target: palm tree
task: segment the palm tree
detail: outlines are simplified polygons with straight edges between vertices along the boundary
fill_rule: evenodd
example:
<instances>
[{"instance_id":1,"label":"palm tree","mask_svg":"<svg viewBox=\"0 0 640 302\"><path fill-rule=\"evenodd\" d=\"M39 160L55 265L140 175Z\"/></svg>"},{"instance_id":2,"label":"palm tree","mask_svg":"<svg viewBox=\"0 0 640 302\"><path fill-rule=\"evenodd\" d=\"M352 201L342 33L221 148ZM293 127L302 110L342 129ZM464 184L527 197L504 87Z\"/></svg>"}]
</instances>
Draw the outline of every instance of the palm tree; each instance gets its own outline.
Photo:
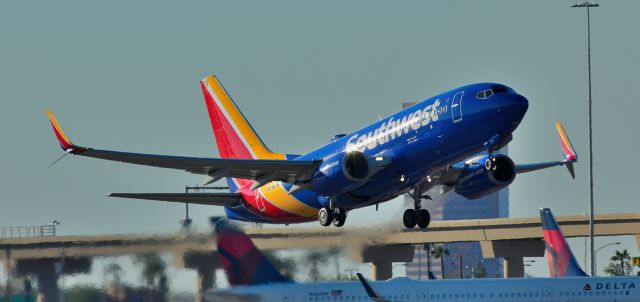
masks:
<instances>
[{"instance_id":1,"label":"palm tree","mask_svg":"<svg viewBox=\"0 0 640 302\"><path fill-rule=\"evenodd\" d=\"M143 265L141 277L145 282L148 288L154 288L157 280L159 280L165 273L166 268L166 264L162 258L156 253L147 253L143 254L137 255L136 254L135 263Z\"/></svg>"},{"instance_id":2,"label":"palm tree","mask_svg":"<svg viewBox=\"0 0 640 302\"><path fill-rule=\"evenodd\" d=\"M264 255L268 259L279 272L293 280L297 269L296 261L293 260L295 259L282 257L273 251L263 251Z\"/></svg>"},{"instance_id":3,"label":"palm tree","mask_svg":"<svg viewBox=\"0 0 640 302\"><path fill-rule=\"evenodd\" d=\"M427 279L431 279L432 274L431 271L431 257L432 245L429 243L425 243L427 244L423 244L422 249L426 251L427 261Z\"/></svg>"},{"instance_id":4,"label":"palm tree","mask_svg":"<svg viewBox=\"0 0 640 302\"><path fill-rule=\"evenodd\" d=\"M104 270L104 276L107 277L111 276L111 280L114 284L115 285L119 285L120 283L121 278L123 270L121 266L118 264L113 262L108 264Z\"/></svg>"},{"instance_id":5,"label":"palm tree","mask_svg":"<svg viewBox=\"0 0 640 302\"><path fill-rule=\"evenodd\" d=\"M610 258L611 261L619 261L620 263L621 272L626 275L625 266L625 262L631 261L630 260L630 256L627 250L628 249L625 249L621 252L617 250L615 251L615 255Z\"/></svg>"},{"instance_id":6,"label":"palm tree","mask_svg":"<svg viewBox=\"0 0 640 302\"><path fill-rule=\"evenodd\" d=\"M329 258L331 258L334 263L335 267L336 275L336 280L341 280L342 278L340 266L340 262L339 261L344 251L341 247L331 247L326 251Z\"/></svg>"},{"instance_id":7,"label":"palm tree","mask_svg":"<svg viewBox=\"0 0 640 302\"><path fill-rule=\"evenodd\" d=\"M311 281L315 282L320 280L321 276L320 275L320 265L327 261L329 257L328 253L324 251L315 250L311 250L306 253L303 257L304 260L307 264L309 268L309 273Z\"/></svg>"},{"instance_id":8,"label":"palm tree","mask_svg":"<svg viewBox=\"0 0 640 302\"><path fill-rule=\"evenodd\" d=\"M450 251L442 246L437 246L439 247L435 247L431 252L431 256L432 254L435 259L440 259L441 269L442 279L446 278L445 277L444 262L444 256L448 256Z\"/></svg>"}]
</instances>

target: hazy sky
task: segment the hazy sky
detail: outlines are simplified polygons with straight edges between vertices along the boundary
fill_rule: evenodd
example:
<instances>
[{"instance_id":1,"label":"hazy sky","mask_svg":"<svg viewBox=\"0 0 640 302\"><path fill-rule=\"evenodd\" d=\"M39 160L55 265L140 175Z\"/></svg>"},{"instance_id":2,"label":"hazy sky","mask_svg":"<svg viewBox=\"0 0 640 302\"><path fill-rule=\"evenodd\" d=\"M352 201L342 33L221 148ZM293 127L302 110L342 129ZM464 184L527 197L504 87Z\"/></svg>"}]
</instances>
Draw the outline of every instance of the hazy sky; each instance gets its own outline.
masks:
<instances>
[{"instance_id":1,"label":"hazy sky","mask_svg":"<svg viewBox=\"0 0 640 302\"><path fill-rule=\"evenodd\" d=\"M107 198L109 192L182 192L185 185L201 184L203 177L178 171L128 165L78 157L68 158L49 169L48 165L62 154L44 113L53 110L72 141L83 146L138 152L215 157L217 152L198 82L205 75L216 73L264 141L274 150L301 154L327 141L334 134L352 131L400 109L402 102L417 101L466 83L488 81L505 83L529 99L530 108L508 151L517 163L562 159L562 154L552 122L562 121L580 156L576 180L571 180L566 170L559 168L518 176L510 191L511 217L535 216L539 207L551 207L557 215L585 213L588 201L588 168L586 62L586 11L568 8L575 1L446 1L201 1L13 1L0 4L0 136L3 146L0 157L1 225L45 224L54 219L61 220L60 233L71 234L171 232L177 230L184 206L175 204ZM640 106L633 88L640 86L640 21L637 17L640 1L604 1L592 12L595 180L596 210L601 213L640 212L635 189L640 162L635 159L639 146L636 116ZM204 230L207 216L223 214L220 208L191 206L196 225ZM396 200L381 206L381 220L400 220L402 201ZM366 223L374 209L352 211L346 226ZM632 239L624 238L626 247L638 254ZM599 244L617 239L600 239Z\"/></svg>"}]
</instances>

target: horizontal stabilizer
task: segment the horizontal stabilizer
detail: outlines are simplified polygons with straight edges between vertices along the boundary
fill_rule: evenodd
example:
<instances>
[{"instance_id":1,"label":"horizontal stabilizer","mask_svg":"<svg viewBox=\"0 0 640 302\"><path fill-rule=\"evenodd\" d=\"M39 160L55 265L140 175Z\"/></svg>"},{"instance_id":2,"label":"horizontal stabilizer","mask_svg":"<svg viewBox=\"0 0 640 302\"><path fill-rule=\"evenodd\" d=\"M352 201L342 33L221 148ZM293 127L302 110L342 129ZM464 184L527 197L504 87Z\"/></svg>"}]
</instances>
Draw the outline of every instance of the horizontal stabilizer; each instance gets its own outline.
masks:
<instances>
[{"instance_id":1,"label":"horizontal stabilizer","mask_svg":"<svg viewBox=\"0 0 640 302\"><path fill-rule=\"evenodd\" d=\"M197 204L219 206L224 206L233 204L242 200L242 196L238 193L112 193L107 196L113 197L137 199L152 200L172 202Z\"/></svg>"}]
</instances>

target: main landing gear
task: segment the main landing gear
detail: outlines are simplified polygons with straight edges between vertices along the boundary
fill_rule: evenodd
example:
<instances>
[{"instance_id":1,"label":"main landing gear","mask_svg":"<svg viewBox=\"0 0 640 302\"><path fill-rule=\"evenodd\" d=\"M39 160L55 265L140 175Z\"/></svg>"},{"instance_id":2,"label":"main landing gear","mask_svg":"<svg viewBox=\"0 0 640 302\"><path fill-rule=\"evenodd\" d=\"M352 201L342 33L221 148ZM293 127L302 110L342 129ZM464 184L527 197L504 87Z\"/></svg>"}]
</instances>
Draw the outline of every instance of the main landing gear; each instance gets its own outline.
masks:
<instances>
[{"instance_id":1,"label":"main landing gear","mask_svg":"<svg viewBox=\"0 0 640 302\"><path fill-rule=\"evenodd\" d=\"M404 212L403 219L404 226L409 229L413 228L417 225L420 229L426 229L430 223L431 217L429 211L425 209L421 209L421 199L432 200L428 195L423 195L418 189L414 189L413 192L408 194L413 198L414 202L414 209L408 209Z\"/></svg>"},{"instance_id":2,"label":"main landing gear","mask_svg":"<svg viewBox=\"0 0 640 302\"><path fill-rule=\"evenodd\" d=\"M323 226L328 226L333 223L333 225L337 227L341 227L345 224L346 220L347 213L344 209L340 207L336 207L332 209L329 207L322 207L319 211L318 215L318 219L319 223Z\"/></svg>"}]
</instances>

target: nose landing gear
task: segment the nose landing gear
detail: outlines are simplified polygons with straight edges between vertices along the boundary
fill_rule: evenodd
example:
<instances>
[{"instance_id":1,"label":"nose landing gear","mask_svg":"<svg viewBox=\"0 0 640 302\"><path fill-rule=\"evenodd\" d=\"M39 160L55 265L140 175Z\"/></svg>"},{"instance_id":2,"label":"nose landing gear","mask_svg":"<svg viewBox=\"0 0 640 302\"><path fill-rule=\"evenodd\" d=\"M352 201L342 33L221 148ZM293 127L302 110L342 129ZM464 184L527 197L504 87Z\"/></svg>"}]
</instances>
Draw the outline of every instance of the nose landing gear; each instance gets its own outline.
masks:
<instances>
[{"instance_id":1,"label":"nose landing gear","mask_svg":"<svg viewBox=\"0 0 640 302\"><path fill-rule=\"evenodd\" d=\"M423 195L417 188L413 190L413 193L408 194L413 198L414 202L414 209L408 209L404 212L403 217L403 223L405 227L410 229L415 227L416 225L422 229L426 229L430 223L431 217L429 211L425 209L421 209L421 199L430 200L432 199L427 195Z\"/></svg>"}]
</instances>

